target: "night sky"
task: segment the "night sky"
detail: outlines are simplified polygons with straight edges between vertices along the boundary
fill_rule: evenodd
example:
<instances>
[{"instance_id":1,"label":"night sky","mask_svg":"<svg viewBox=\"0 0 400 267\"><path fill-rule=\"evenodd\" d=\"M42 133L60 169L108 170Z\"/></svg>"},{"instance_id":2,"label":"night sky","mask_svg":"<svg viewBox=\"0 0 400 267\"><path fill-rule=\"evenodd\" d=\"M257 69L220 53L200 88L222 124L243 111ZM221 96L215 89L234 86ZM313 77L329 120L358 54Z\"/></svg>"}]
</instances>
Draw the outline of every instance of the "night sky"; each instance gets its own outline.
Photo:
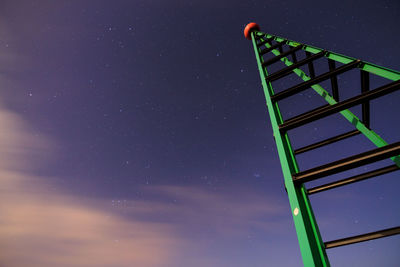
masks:
<instances>
[{"instance_id":1,"label":"night sky","mask_svg":"<svg viewBox=\"0 0 400 267\"><path fill-rule=\"evenodd\" d=\"M258 22L262 31L333 51L400 71L400 3L396 1L337 1L332 3L317 1L223 1L137 0L127 1L2 0L0 4L0 200L0 265L7 267L33 266L134 267L211 267L303 266L288 200L252 45L243 35L244 26L251 21ZM399 193L400 181L396 172L310 197L322 236L326 241L400 225ZM400 237L393 237L327 250L332 266L400 266ZM400 91L371 102L371 127L389 143L400 141L399 106ZM375 148L373 144L361 135L297 157L302 170ZM290 132L292 144L296 148L351 130L351 124L336 115ZM323 104L310 89L300 95L281 101L284 119ZM339 78L339 89L344 99L359 94L358 80ZM312 183L319 184L391 164L390 159ZM377 87L383 80L371 80L372 87ZM360 106L353 110L359 116Z\"/></svg>"}]
</instances>

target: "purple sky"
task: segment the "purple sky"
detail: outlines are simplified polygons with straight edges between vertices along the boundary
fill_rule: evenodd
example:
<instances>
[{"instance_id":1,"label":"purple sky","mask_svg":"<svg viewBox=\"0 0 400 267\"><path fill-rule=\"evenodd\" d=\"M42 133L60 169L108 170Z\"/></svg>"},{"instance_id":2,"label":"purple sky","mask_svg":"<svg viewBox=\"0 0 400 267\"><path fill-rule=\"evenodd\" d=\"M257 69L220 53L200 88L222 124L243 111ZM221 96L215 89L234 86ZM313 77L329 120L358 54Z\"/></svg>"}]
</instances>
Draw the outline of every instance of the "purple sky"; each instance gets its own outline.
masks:
<instances>
[{"instance_id":1,"label":"purple sky","mask_svg":"<svg viewBox=\"0 0 400 267\"><path fill-rule=\"evenodd\" d=\"M0 265L9 267L30 266L88 266L193 267L302 266L301 258L271 127L251 42L242 37L247 22L256 21L263 31L354 57L400 71L399 30L400 4L396 1L341 1L330 4L319 1L180 1L176 0L92 1L5 1L0 2L0 154ZM310 197L323 239L326 241L400 225L398 190L400 183L397 172ZM388 238L327 250L332 266L399 266L400 237ZM371 127L389 143L399 141L400 129L396 115L400 113L400 93L396 92L371 103ZM302 170L375 148L365 137L357 136L337 144L297 156ZM290 132L293 146L297 148L351 130L351 124L336 115ZM318 106L322 101L310 90L284 101L280 105L285 118ZM339 81L341 96L346 99L359 93L358 81L343 77ZM376 167L393 164L388 160L337 175L334 179L344 178ZM373 89L383 81L371 80ZM311 184L320 184L332 180L328 178ZM361 109L357 107L353 111L358 115Z\"/></svg>"}]
</instances>

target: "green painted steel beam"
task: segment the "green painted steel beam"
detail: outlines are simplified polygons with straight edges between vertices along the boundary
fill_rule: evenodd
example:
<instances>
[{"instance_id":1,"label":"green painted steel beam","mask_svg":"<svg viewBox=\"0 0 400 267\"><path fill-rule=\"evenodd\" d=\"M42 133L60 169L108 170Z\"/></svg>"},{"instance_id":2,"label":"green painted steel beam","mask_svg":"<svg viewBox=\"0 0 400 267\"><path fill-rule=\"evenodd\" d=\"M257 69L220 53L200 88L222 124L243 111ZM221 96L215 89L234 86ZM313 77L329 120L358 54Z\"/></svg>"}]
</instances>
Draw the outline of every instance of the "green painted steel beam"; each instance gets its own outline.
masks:
<instances>
[{"instance_id":1,"label":"green painted steel beam","mask_svg":"<svg viewBox=\"0 0 400 267\"><path fill-rule=\"evenodd\" d=\"M282 132L279 128L283 121L277 101L272 102L271 97L275 94L272 85L267 79L268 75L266 67L264 67L263 50L257 45L256 38L260 40L266 48L264 51L271 52L288 67L294 64L287 57L287 52L283 55L276 46L272 47L266 39L282 42L290 46L295 47L301 46L302 50L315 54L324 51L324 57L344 64L347 64L357 59L325 50L313 46L307 45L270 34L266 34L255 30L251 32L251 36L266 100L267 106L276 143L285 183L291 208L304 266L330 266L323 242L314 216L307 192L303 184L293 184L293 175L299 171L295 156L288 135L286 131ZM364 125L360 119L354 114L349 109L338 112L345 118L361 133L374 144L378 147L386 146L388 143L376 133ZM396 71L363 61L357 64L356 68L379 76L394 81L400 80L400 72ZM330 106L338 103L320 84L315 84L310 87L323 98ZM305 82L311 80L309 76L299 68L294 68L290 70L297 75ZM400 168L400 155L390 158Z\"/></svg>"},{"instance_id":2,"label":"green painted steel beam","mask_svg":"<svg viewBox=\"0 0 400 267\"><path fill-rule=\"evenodd\" d=\"M374 74L388 79L394 81L400 80L400 72L379 66L368 62L363 61L359 68L363 70ZM333 52L329 52L324 56L330 59L346 64L357 59L350 57ZM293 47L300 45L301 43L277 36L269 34L259 32L256 34L260 36L264 36L267 38L273 38L274 40L279 42L284 41L289 45ZM319 52L324 51L323 49L309 45L301 44L305 46L302 49L308 52L314 53L314 54Z\"/></svg>"},{"instance_id":3,"label":"green painted steel beam","mask_svg":"<svg viewBox=\"0 0 400 267\"><path fill-rule=\"evenodd\" d=\"M281 164L286 189L288 193L288 197L297 234L304 266L330 266L328 258L325 250L325 246L320 234L305 187L303 186L295 186L291 175L299 171L293 150L287 133L280 133L279 126L283 121L278 104L271 101L271 97L274 93L271 83L266 81L267 71L262 65L264 61L260 54L260 50L257 46L254 31L251 35L261 80L271 121L273 131Z\"/></svg>"},{"instance_id":4,"label":"green painted steel beam","mask_svg":"<svg viewBox=\"0 0 400 267\"><path fill-rule=\"evenodd\" d=\"M385 140L372 130L365 126L357 116L349 110L347 109L340 112L340 114L348 120L352 124L368 139L375 145L379 148L388 144ZM338 103L323 87L317 84L311 86L311 88L327 101L331 105ZM311 79L307 74L300 69L297 68L292 71L297 74L303 81L307 81ZM290 66L294 64L287 57L283 57L281 60L286 66ZM400 167L400 156L397 156L390 159L396 163L396 165ZM341 62L346 64L357 59L339 55L345 58L352 61L343 61ZM276 49L271 51L275 56L279 56L280 52ZM313 53L317 53L324 50L320 49L312 52ZM367 64L371 65L373 64L363 62L364 66L368 65ZM384 68L378 66L382 71L386 68ZM327 57L329 58L329 55L334 53L329 52ZM306 47L304 44L296 43L298 45L302 45ZM271 45L266 44L267 49ZM385 72L387 77L389 72ZM266 35L267 37L271 37L270 35ZM395 71L389 70L392 72L397 72ZM398 80L400 79L400 72ZM368 68L372 68L369 65ZM384 70L387 71L388 69Z\"/></svg>"}]
</instances>

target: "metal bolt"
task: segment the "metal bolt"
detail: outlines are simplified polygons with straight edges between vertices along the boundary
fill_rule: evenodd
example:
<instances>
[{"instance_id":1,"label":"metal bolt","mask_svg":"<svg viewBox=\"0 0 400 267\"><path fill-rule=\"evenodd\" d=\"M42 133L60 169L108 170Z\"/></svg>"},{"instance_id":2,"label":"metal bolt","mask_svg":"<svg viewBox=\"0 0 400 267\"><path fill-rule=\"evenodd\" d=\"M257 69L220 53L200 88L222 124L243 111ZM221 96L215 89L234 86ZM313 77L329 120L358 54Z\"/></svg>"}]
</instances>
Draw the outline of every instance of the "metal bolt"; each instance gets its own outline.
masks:
<instances>
[{"instance_id":1,"label":"metal bolt","mask_svg":"<svg viewBox=\"0 0 400 267\"><path fill-rule=\"evenodd\" d=\"M296 217L299 213L299 209L296 207L293 212Z\"/></svg>"}]
</instances>

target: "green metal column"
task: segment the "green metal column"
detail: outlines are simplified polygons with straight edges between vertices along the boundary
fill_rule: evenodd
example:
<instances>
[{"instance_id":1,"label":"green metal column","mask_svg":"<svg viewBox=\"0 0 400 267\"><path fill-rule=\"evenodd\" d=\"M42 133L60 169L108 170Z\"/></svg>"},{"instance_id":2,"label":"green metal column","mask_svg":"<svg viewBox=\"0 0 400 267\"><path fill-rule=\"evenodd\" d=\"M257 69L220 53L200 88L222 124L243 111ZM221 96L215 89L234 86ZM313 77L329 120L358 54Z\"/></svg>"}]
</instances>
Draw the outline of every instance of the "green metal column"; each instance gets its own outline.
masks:
<instances>
[{"instance_id":1,"label":"green metal column","mask_svg":"<svg viewBox=\"0 0 400 267\"><path fill-rule=\"evenodd\" d=\"M267 69L262 67L263 59L260 55L260 50L257 46L255 38L255 32L252 32L251 35L260 75L263 88L270 117L272 127L283 172L285 185L288 195L299 243L304 266L330 266L328 258L325 251L324 244L321 238L317 224L315 220L311 206L307 195L304 186L296 187L293 182L292 178L292 174L298 172L297 162L296 162L289 138L287 134L281 134L279 130L279 125L283 123L282 117L277 103L273 104L270 98L274 93L271 83L266 81Z\"/></svg>"},{"instance_id":2,"label":"green metal column","mask_svg":"<svg viewBox=\"0 0 400 267\"><path fill-rule=\"evenodd\" d=\"M392 70L353 58L269 34L260 32L259 26L255 23L249 23L244 30L244 36L252 41L269 114L286 187L304 266L309 267L330 266L325 249L367 241L383 237L400 234L400 226L346 238L324 242L321 236L307 195L313 194L367 179L400 169L400 142L389 144L381 137L371 129L369 115L369 101L393 92L400 89L400 72ZM296 160L295 155L354 136L361 133L378 148L307 170L300 172ZM327 139L293 151L287 131L336 113L339 113L354 126L354 130ZM310 87L326 101L328 104L284 121L279 108L278 101L303 91ZM323 185L307 190L303 183L355 168L388 158L396 164ZM361 95L339 102L339 93L337 79L338 75L357 68L361 75ZM271 81L284 77L291 73L295 73L300 79L300 83L279 93L275 94ZM316 77L312 62L320 58L325 58L329 65L329 71ZM370 91L369 75L375 75L387 79L390 83ZM267 66L281 61L286 67L270 75L267 71ZM357 105L362 105L362 121L348 109ZM318 83L331 79L332 96ZM296 51L302 51L306 53L306 58L298 62L296 58ZM276 56L264 62L264 53L272 53ZM308 65L309 76L299 66ZM288 59L289 54L293 56L293 62ZM283 45L290 49L284 52ZM336 68L335 62L341 65Z\"/></svg>"}]
</instances>

